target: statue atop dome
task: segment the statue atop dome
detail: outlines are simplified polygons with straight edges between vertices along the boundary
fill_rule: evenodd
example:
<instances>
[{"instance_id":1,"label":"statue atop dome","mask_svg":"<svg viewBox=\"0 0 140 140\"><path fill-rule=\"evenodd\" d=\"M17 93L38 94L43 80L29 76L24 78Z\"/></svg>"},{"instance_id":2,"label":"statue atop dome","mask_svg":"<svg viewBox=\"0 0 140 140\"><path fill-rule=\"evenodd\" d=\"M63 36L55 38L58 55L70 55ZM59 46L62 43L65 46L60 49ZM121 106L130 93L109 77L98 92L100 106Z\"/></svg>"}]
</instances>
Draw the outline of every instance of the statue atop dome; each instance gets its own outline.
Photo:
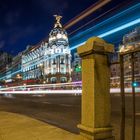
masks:
<instances>
[{"instance_id":1,"label":"statue atop dome","mask_svg":"<svg viewBox=\"0 0 140 140\"><path fill-rule=\"evenodd\" d=\"M58 27L62 28L62 26L60 22L61 18L63 17L59 15L54 15L55 19L56 17L56 22L54 26L54 28Z\"/></svg>"}]
</instances>

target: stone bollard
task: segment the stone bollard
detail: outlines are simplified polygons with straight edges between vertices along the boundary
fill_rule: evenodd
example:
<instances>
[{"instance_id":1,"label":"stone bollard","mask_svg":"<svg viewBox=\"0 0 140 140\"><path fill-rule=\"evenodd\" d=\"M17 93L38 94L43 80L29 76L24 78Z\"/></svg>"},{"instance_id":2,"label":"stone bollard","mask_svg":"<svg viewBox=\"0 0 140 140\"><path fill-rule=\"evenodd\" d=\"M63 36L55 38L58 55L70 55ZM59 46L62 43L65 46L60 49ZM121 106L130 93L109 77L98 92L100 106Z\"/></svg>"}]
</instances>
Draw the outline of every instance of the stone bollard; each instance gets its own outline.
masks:
<instances>
[{"instance_id":1,"label":"stone bollard","mask_svg":"<svg viewBox=\"0 0 140 140\"><path fill-rule=\"evenodd\" d=\"M77 50L82 59L82 109L81 120L81 124L77 125L80 130L81 139L84 140L112 140L115 138L112 136L111 117L111 112L110 91L110 74L109 69L108 58L107 54L109 53L113 53L114 51L114 46L111 44L106 43L104 40L97 37L93 37L88 40L85 44L85 45L80 46Z\"/></svg>"}]
</instances>

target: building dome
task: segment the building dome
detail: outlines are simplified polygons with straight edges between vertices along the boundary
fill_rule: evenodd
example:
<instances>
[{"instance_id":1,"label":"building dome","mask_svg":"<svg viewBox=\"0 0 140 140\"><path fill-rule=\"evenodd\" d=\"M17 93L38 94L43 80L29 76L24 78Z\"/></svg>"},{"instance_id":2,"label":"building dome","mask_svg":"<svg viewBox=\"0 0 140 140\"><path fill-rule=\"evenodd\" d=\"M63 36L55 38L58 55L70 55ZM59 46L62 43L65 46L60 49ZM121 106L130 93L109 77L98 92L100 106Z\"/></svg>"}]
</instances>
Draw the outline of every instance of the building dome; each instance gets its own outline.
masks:
<instances>
[{"instance_id":1,"label":"building dome","mask_svg":"<svg viewBox=\"0 0 140 140\"><path fill-rule=\"evenodd\" d=\"M62 44L66 46L68 46L68 40L67 33L63 28L60 22L60 18L61 20L62 16L55 15L56 21L54 27L51 31L49 35L49 47L51 47L53 45L57 45L58 46Z\"/></svg>"}]
</instances>

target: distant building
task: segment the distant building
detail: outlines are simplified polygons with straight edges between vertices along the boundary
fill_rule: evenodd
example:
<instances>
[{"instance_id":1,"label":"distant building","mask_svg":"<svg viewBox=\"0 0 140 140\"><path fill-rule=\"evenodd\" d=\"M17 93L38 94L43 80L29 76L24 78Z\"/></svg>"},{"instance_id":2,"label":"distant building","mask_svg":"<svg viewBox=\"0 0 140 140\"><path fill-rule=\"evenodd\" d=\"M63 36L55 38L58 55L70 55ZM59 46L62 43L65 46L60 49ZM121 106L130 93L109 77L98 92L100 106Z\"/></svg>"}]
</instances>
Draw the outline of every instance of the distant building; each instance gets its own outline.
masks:
<instances>
[{"instance_id":1,"label":"distant building","mask_svg":"<svg viewBox=\"0 0 140 140\"><path fill-rule=\"evenodd\" d=\"M22 53L19 53L17 56L13 57L12 61L9 63L7 63L5 67L6 67L5 70L4 78L6 85L8 83L10 85L14 85L14 83L18 83L18 85L20 81L21 83L22 79L21 64L21 59Z\"/></svg>"},{"instance_id":2,"label":"distant building","mask_svg":"<svg viewBox=\"0 0 140 140\"><path fill-rule=\"evenodd\" d=\"M0 78L3 78L1 79L0 80L6 80L7 66L7 65L11 63L12 61L13 56L12 55L7 53L7 52L0 51Z\"/></svg>"},{"instance_id":3,"label":"distant building","mask_svg":"<svg viewBox=\"0 0 140 140\"><path fill-rule=\"evenodd\" d=\"M6 70L5 79L5 83L9 83L13 82L12 77L12 63L10 63L6 65Z\"/></svg>"},{"instance_id":4,"label":"distant building","mask_svg":"<svg viewBox=\"0 0 140 140\"><path fill-rule=\"evenodd\" d=\"M125 49L137 48L139 47L140 49L140 27L136 28L131 32L132 33L127 34L123 37L123 46L120 46L122 47L124 46ZM131 86L131 77L132 73L131 68L131 56L127 55L126 55L124 59L124 65L125 73L124 71L126 86ZM135 57L135 72L134 70L135 77L135 81L140 82L140 52L136 53L134 57Z\"/></svg>"},{"instance_id":5,"label":"distant building","mask_svg":"<svg viewBox=\"0 0 140 140\"><path fill-rule=\"evenodd\" d=\"M3 65L4 66L7 64L11 63L12 61L13 56L12 55L7 53L7 52L0 51L0 69Z\"/></svg>"},{"instance_id":6,"label":"distant building","mask_svg":"<svg viewBox=\"0 0 140 140\"><path fill-rule=\"evenodd\" d=\"M69 48L69 44L68 40L67 33L63 28L60 22L61 16L55 16L56 18L56 22L53 29L50 32L48 41L45 41L38 44L34 46L28 46L22 55L22 72L23 80L28 82L29 81L33 80L37 82L37 81L45 83L52 83L67 82L71 81L71 53Z\"/></svg>"},{"instance_id":7,"label":"distant building","mask_svg":"<svg viewBox=\"0 0 140 140\"><path fill-rule=\"evenodd\" d=\"M22 59L22 52L19 52L21 53L17 53L19 54L14 57L13 58L12 65L11 63L11 68L12 70L11 69L12 73L12 82L14 82L20 84L22 81L22 73L21 69L22 63L21 65Z\"/></svg>"},{"instance_id":8,"label":"distant building","mask_svg":"<svg viewBox=\"0 0 140 140\"><path fill-rule=\"evenodd\" d=\"M122 45L120 45L120 49L121 51L125 50L127 51L128 49L132 49L140 47L140 27L136 28L131 32L125 35L124 34L123 41ZM132 85L131 80L132 80L131 77L132 73L131 64L131 57L130 55L126 55L124 58L124 69L125 85L126 87L130 87ZM111 86L114 87L119 87L120 85L120 69L119 64L116 64L111 66ZM135 57L135 72L134 70L135 76L135 81L140 82L140 52L136 53L134 57Z\"/></svg>"},{"instance_id":9,"label":"distant building","mask_svg":"<svg viewBox=\"0 0 140 140\"><path fill-rule=\"evenodd\" d=\"M123 45L125 45L125 47L128 47L132 45L132 46L136 47L140 47L140 27L135 28L132 32L131 32L127 34L123 37Z\"/></svg>"},{"instance_id":10,"label":"distant building","mask_svg":"<svg viewBox=\"0 0 140 140\"><path fill-rule=\"evenodd\" d=\"M22 74L23 80L28 80L29 82L29 79L36 80L40 79L43 74L44 74L43 71L44 71L41 66L42 62L43 63L45 55L45 48L47 45L47 43L42 44L44 43L40 44L39 44L35 46L27 46L26 50L23 52L22 57L22 67L21 65L22 70Z\"/></svg>"}]
</instances>

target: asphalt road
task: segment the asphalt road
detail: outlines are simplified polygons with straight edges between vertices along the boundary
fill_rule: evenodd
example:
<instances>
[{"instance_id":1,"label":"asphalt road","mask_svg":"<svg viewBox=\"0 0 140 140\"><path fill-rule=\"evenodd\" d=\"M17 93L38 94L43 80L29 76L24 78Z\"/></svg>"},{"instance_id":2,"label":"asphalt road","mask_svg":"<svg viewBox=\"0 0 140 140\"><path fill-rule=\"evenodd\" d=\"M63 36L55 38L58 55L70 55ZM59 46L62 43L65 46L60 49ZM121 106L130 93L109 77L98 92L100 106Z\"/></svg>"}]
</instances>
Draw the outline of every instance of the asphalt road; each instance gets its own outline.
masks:
<instances>
[{"instance_id":1,"label":"asphalt road","mask_svg":"<svg viewBox=\"0 0 140 140\"><path fill-rule=\"evenodd\" d=\"M80 122L81 116L81 96L79 95L60 95L56 94L58 95L45 95L41 96L27 95L15 95L11 98L4 97L0 97L0 110L4 111L13 112L21 114L32 117L36 119L40 120L64 129L74 133L79 133L79 131L77 128L77 124L81 123ZM115 130L114 133L116 140L119 140L120 124L120 116L121 118L120 111L121 99L119 95L120 94L113 94L112 96L111 94L112 112L112 123ZM127 140L131 139L132 120L131 116L132 112L132 101L131 94L130 94L126 96L126 138ZM140 94L136 96L136 140L140 140Z\"/></svg>"}]
</instances>

